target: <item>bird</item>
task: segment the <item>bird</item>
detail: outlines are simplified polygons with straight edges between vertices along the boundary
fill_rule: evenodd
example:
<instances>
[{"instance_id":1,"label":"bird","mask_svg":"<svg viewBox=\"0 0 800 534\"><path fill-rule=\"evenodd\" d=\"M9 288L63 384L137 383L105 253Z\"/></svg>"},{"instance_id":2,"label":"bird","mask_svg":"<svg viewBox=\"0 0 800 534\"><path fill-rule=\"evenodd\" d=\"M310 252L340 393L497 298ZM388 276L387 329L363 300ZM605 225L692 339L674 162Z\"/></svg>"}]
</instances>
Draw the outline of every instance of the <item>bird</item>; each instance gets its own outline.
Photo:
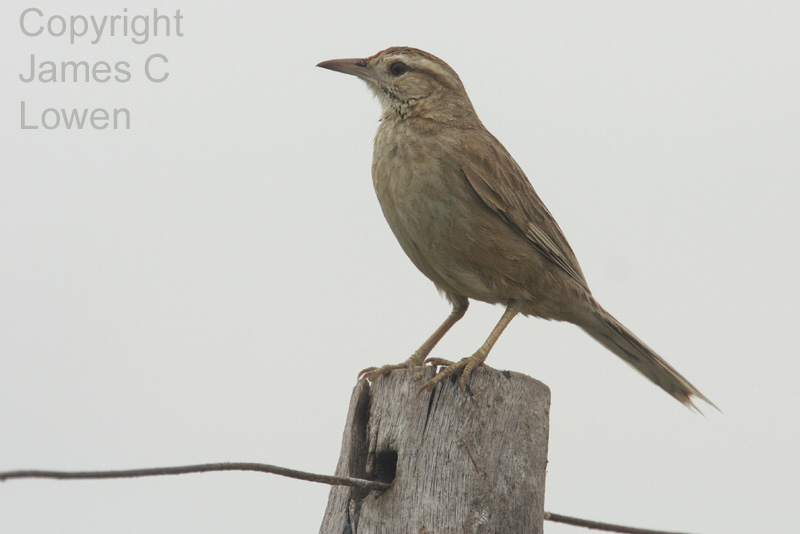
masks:
<instances>
[{"instance_id":1,"label":"bird","mask_svg":"<svg viewBox=\"0 0 800 534\"><path fill-rule=\"evenodd\" d=\"M453 309L441 325L405 362L365 368L358 376L373 381L397 369L416 368L431 364L440 370L416 394L432 391L443 380L460 372L460 390L467 391L471 372L483 363L502 332L517 314L573 323L688 408L697 409L693 398L714 404L660 356L611 315L593 297L577 259L560 228L513 157L481 122L456 71L435 55L413 47L390 47L369 57L327 60L316 66L362 79L380 102L382 112L373 147L372 180L385 219L406 255L449 302ZM465 314L471 300L506 306L504 313L485 341L474 354L457 361L428 357L435 345Z\"/></svg>"}]
</instances>

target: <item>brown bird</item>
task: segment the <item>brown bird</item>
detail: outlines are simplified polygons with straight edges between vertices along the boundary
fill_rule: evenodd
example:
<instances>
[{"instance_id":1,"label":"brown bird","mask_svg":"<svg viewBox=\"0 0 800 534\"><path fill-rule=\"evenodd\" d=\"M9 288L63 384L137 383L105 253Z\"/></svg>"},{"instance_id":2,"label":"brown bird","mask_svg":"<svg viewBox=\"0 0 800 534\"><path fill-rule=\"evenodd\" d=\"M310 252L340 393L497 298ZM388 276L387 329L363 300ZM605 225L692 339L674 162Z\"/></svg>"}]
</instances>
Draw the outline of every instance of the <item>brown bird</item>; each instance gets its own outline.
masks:
<instances>
[{"instance_id":1,"label":"brown bird","mask_svg":"<svg viewBox=\"0 0 800 534\"><path fill-rule=\"evenodd\" d=\"M393 47L363 59L339 59L321 62L317 66L355 76L365 81L382 105L382 116L374 144L372 174L374 186L385 218L408 257L451 303L453 312L406 362L365 369L359 374L373 380L395 369L418 367L428 363L445 368L419 389L430 391L445 378L461 371L460 386L465 391L473 368L482 365L501 333L518 313L575 324L682 403L693 408L692 396L712 403L683 376L600 306L594 299L575 256L564 235L515 160L480 121L457 73L446 62L422 50L406 47ZM506 310L484 344L471 356L456 362L426 357L441 338L466 313L470 299L505 305Z\"/></svg>"}]
</instances>

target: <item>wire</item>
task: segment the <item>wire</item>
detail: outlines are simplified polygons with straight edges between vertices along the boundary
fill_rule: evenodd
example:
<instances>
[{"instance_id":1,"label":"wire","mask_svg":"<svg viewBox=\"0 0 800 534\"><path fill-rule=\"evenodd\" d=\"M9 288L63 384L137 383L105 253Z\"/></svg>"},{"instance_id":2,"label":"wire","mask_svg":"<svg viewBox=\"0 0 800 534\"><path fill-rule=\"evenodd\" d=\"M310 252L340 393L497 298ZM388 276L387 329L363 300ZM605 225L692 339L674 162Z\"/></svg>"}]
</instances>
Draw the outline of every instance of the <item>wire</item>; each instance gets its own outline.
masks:
<instances>
[{"instance_id":1,"label":"wire","mask_svg":"<svg viewBox=\"0 0 800 534\"><path fill-rule=\"evenodd\" d=\"M631 527L624 526L601 522L583 519L548 512L544 512L544 519L549 521L561 523L598 530L614 532L626 534L682 534L682 533Z\"/></svg>"},{"instance_id":2,"label":"wire","mask_svg":"<svg viewBox=\"0 0 800 534\"><path fill-rule=\"evenodd\" d=\"M244 462L223 462L216 463L166 467L119 470L93 471L20 470L0 472L0 483L12 479L41 478L65 480L126 478L226 471L251 471L274 474L295 479L337 486L345 486L378 491L387 491L392 484L349 477L341 477L311 473L267 464ZM544 514L545 520L598 530L628 534L682 534L677 532L643 529L605 523L546 512Z\"/></svg>"},{"instance_id":3,"label":"wire","mask_svg":"<svg viewBox=\"0 0 800 534\"><path fill-rule=\"evenodd\" d=\"M391 486L387 483L347 477L339 477L312 473L266 464L243 462L224 462L222 463L200 464L183 466L101 471L64 471L42 470L21 470L5 472L0 472L0 483L10 479L29 478L43 478L67 480L72 479L95 479L126 478L224 471L254 471L273 474L306 481L384 491Z\"/></svg>"}]
</instances>

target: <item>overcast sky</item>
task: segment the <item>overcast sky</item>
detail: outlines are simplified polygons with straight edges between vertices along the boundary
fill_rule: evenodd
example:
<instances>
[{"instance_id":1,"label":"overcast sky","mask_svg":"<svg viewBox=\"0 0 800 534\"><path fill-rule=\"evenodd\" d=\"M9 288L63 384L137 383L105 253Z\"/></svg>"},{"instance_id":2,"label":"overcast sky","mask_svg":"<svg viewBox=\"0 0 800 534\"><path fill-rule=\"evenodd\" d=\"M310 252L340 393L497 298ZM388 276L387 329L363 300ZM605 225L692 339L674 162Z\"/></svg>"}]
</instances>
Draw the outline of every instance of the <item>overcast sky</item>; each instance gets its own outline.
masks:
<instances>
[{"instance_id":1,"label":"overcast sky","mask_svg":"<svg viewBox=\"0 0 800 534\"><path fill-rule=\"evenodd\" d=\"M255 461L329 474L335 469L349 398L360 368L406 359L444 318L450 308L402 252L382 217L371 183L370 162L380 106L360 80L313 67L324 59L366 56L392 45L417 46L441 57L459 73L483 122L514 155L563 229L598 300L702 390L724 412L695 416L572 325L518 317L500 339L487 363L533 376L552 388L547 511L646 527L705 533L789 532L797 527L800 428L798 273L800 146L800 4L793 2L416 2L390 3L218 2L2 2L0 44L0 468L109 469L225 461ZM0 531L12 533L317 532L329 488L268 475L225 473L153 479L106 481L15 481L0 485ZM125 15L181 14L181 36L160 34L141 45L122 35L48 36L49 17ZM475 351L499 318L503 309L476 302L433 354L456 360ZM22 81L29 71L33 62L102 61L129 71L129 81ZM131 129L45 129L41 113L48 108L128 109ZM29 32L46 23L40 36L24 36L19 17L30 6ZM170 73L165 82L150 82L142 69L154 53L153 74ZM574 527L546 524L547 534L575 533ZM22 130L21 101L30 126Z\"/></svg>"}]
</instances>

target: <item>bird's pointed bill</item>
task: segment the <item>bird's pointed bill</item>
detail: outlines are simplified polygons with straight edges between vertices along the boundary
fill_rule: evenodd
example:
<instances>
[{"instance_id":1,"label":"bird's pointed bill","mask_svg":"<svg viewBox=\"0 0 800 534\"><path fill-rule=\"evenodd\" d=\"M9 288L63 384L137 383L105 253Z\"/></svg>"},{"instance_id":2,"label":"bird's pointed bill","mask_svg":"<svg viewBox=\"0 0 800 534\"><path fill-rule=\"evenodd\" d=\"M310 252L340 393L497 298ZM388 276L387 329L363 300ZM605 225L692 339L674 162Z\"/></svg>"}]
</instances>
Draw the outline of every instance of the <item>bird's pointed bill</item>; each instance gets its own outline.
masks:
<instances>
[{"instance_id":1,"label":"bird's pointed bill","mask_svg":"<svg viewBox=\"0 0 800 534\"><path fill-rule=\"evenodd\" d=\"M367 67L367 63L364 59L356 58L349 58L345 59L336 59L324 61L315 66L330 70L356 76L362 79L368 77L370 71Z\"/></svg>"}]
</instances>

